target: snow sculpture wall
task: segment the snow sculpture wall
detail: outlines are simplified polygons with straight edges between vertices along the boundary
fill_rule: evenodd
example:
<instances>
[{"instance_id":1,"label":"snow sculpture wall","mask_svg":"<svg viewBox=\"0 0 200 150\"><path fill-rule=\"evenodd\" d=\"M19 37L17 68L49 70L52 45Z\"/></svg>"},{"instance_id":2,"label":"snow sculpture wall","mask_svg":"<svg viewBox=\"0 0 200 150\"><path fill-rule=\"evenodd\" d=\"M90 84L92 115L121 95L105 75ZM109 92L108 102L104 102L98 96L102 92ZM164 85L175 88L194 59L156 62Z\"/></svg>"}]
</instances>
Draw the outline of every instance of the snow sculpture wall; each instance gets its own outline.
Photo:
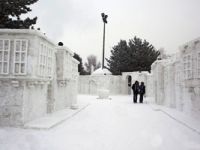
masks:
<instances>
[{"instance_id":1,"label":"snow sculpture wall","mask_svg":"<svg viewBox=\"0 0 200 150\"><path fill-rule=\"evenodd\" d=\"M55 73L56 67L56 47L54 43L49 40L46 36L39 32L34 30L22 30L4 29L0 29L0 125L17 126L23 125L25 123L32 120L45 115L47 112L51 112L52 107L56 110L62 109L64 107L58 107L55 102L60 101L56 99L54 100L51 99L51 95L55 95L55 90L56 84L57 77ZM74 68L78 67L76 62L72 63L74 61L70 59L70 67L73 65L72 74L77 74L77 70ZM76 85L74 86L70 85L75 89ZM69 93L72 89L68 89ZM77 79L75 78L75 79L77 83Z\"/></svg>"},{"instance_id":2,"label":"snow sculpture wall","mask_svg":"<svg viewBox=\"0 0 200 150\"><path fill-rule=\"evenodd\" d=\"M104 75L88 75L86 76L79 76L79 93L82 94L87 94L96 95L98 94L98 90L104 88L109 90L110 92L110 94L120 94L121 92L121 78L120 76Z\"/></svg>"},{"instance_id":3,"label":"snow sculpture wall","mask_svg":"<svg viewBox=\"0 0 200 150\"><path fill-rule=\"evenodd\" d=\"M184 101L185 105L184 106L184 110L189 113L195 115L200 114L200 38L199 38L197 39L196 39L187 43L180 47L181 63L182 63L184 78L184 91L185 89Z\"/></svg>"},{"instance_id":4,"label":"snow sculpture wall","mask_svg":"<svg viewBox=\"0 0 200 150\"><path fill-rule=\"evenodd\" d=\"M154 81L155 95L156 103L165 105L171 107L177 108L178 110L183 111L189 114L198 116L200 113L200 38L194 40L187 43L180 47L180 52L177 54L167 59L161 60L157 60L152 66Z\"/></svg>"},{"instance_id":5,"label":"snow sculpture wall","mask_svg":"<svg viewBox=\"0 0 200 150\"><path fill-rule=\"evenodd\" d=\"M179 55L174 63L173 62L175 69L175 73L174 71L175 79L174 83L175 85L174 84L175 88L174 86L175 95L174 99L175 103L175 108L181 111L183 110L183 93L184 87L182 68L180 61L180 57Z\"/></svg>"},{"instance_id":6,"label":"snow sculpture wall","mask_svg":"<svg viewBox=\"0 0 200 150\"><path fill-rule=\"evenodd\" d=\"M163 63L164 65L165 61L157 61L153 64L152 65L153 78L154 82L153 84L154 86L155 102L159 104L163 104L164 102L163 98L164 96L164 68Z\"/></svg>"},{"instance_id":7,"label":"snow sculpture wall","mask_svg":"<svg viewBox=\"0 0 200 150\"><path fill-rule=\"evenodd\" d=\"M56 61L56 77L58 77L53 79L56 79L53 89L55 94L51 97L55 100L54 103L54 111L66 108L67 107L73 107L76 105L77 101L77 92L78 86L77 88L78 80L78 64L79 62L73 58L73 52L72 52L66 47L59 46L58 48L57 46Z\"/></svg>"},{"instance_id":8,"label":"snow sculpture wall","mask_svg":"<svg viewBox=\"0 0 200 150\"><path fill-rule=\"evenodd\" d=\"M152 75L146 72L140 72L142 73L136 72L123 72L121 76L109 75L95 75L79 76L79 93L82 94L86 94L97 95L98 93L98 89L104 88L109 90L111 95L124 94L132 94L130 93L129 93L129 89L132 93L131 85L137 80L140 82L142 81L145 83L146 87L146 95L151 97L152 95L153 97L153 88L152 90L153 84ZM130 86L128 86L128 77L130 76L132 81Z\"/></svg>"}]
</instances>

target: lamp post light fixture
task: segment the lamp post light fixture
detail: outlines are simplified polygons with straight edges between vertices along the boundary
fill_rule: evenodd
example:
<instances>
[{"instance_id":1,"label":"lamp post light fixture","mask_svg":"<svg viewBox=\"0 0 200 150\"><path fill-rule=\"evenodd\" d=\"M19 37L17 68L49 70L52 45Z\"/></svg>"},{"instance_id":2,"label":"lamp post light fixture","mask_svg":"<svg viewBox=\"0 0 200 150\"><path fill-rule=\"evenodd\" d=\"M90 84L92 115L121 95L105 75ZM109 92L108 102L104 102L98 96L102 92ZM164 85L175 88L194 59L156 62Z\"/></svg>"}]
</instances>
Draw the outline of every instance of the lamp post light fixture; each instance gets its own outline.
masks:
<instances>
[{"instance_id":1,"label":"lamp post light fixture","mask_svg":"<svg viewBox=\"0 0 200 150\"><path fill-rule=\"evenodd\" d=\"M104 60L105 46L105 24L107 23L107 19L108 15L106 15L103 13L101 13L102 19L104 24L103 27L103 52L102 56L103 54L102 59L102 70L104 67Z\"/></svg>"}]
</instances>

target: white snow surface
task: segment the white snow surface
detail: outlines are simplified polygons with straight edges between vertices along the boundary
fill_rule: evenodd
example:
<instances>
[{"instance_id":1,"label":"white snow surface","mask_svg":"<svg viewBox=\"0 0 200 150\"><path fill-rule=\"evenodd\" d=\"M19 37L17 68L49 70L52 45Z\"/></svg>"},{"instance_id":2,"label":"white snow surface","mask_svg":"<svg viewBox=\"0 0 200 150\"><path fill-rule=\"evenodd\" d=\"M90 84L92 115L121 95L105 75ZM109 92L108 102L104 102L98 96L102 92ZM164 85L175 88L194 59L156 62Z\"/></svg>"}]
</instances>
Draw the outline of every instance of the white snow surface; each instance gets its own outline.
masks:
<instances>
[{"instance_id":1,"label":"white snow surface","mask_svg":"<svg viewBox=\"0 0 200 150\"><path fill-rule=\"evenodd\" d=\"M0 150L200 150L200 134L192 130L171 118L167 115L160 111L156 111L148 104L132 104L132 96L111 96L112 100L106 99L96 99L98 96L79 96L79 101L88 103L89 101L90 105L72 117L61 124L49 130L39 130L2 127L0 129Z\"/></svg>"}]
</instances>

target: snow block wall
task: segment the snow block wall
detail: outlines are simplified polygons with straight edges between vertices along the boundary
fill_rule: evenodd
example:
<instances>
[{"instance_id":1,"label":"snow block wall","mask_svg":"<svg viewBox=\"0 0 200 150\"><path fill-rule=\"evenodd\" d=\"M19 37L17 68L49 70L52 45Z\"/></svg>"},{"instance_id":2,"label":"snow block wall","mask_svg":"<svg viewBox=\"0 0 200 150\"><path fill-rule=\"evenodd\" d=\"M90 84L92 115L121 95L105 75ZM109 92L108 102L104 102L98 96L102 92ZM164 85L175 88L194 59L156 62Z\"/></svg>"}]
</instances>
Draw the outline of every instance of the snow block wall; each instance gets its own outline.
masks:
<instances>
[{"instance_id":1,"label":"snow block wall","mask_svg":"<svg viewBox=\"0 0 200 150\"><path fill-rule=\"evenodd\" d=\"M164 105L175 108L188 114L199 117L200 113L200 38L199 38L180 46L180 52L177 54L165 59L158 60L152 64L152 68L154 80L154 84L155 94L155 103Z\"/></svg>"},{"instance_id":2,"label":"snow block wall","mask_svg":"<svg viewBox=\"0 0 200 150\"><path fill-rule=\"evenodd\" d=\"M103 89L101 88L108 89L110 92L110 94L120 94L121 92L121 76L103 75L85 75L83 76L79 76L79 82L78 86L79 90L79 94L85 94L96 95L98 94L98 90Z\"/></svg>"},{"instance_id":3,"label":"snow block wall","mask_svg":"<svg viewBox=\"0 0 200 150\"><path fill-rule=\"evenodd\" d=\"M24 124L29 121L36 119L45 115L49 112L52 112L52 108L56 108L55 110L63 109L65 107L57 106L56 102L60 100L50 98L53 95L55 95L55 91L57 84L56 67L56 58L57 48L54 43L49 40L45 35L38 31L34 30L29 30L4 29L0 29L0 125L5 126L20 126ZM77 68L78 68L77 62L71 59L70 66L73 66L70 74L78 74ZM66 89L62 91L69 94L71 89ZM73 90L77 90L75 89L76 85L74 85ZM75 81L70 79L70 83ZM70 62L64 62L65 64Z\"/></svg>"},{"instance_id":4,"label":"snow block wall","mask_svg":"<svg viewBox=\"0 0 200 150\"><path fill-rule=\"evenodd\" d=\"M11 81L7 79L5 79L0 81L0 123L1 127L3 125L9 126L7 125L21 125L23 122L22 118L23 114L22 110L23 110L22 106L23 102L23 93L24 89L23 86L21 86L17 85L19 87L16 87L15 83L12 83L15 81Z\"/></svg>"},{"instance_id":5,"label":"snow block wall","mask_svg":"<svg viewBox=\"0 0 200 150\"><path fill-rule=\"evenodd\" d=\"M78 80L78 75L79 77L78 70L78 66L79 62L73 58L73 52L70 51L67 47L59 46L58 48L57 46L56 61L56 78L54 78L54 87L53 91L54 95L50 98L54 99L54 107L52 111L56 111L62 109L76 105L77 101L77 92L78 86L77 88Z\"/></svg>"},{"instance_id":6,"label":"snow block wall","mask_svg":"<svg viewBox=\"0 0 200 150\"><path fill-rule=\"evenodd\" d=\"M116 95L123 94L128 95L132 94L132 90L131 87L133 83L137 80L140 82L144 82L146 86L146 95L150 97L152 97L154 92L152 86L153 88L153 76L150 74L146 72L140 72L142 73L136 72L123 72L122 75L114 76L116 75L85 75L79 76L79 94L85 94L94 95L98 95L98 90L102 88L107 89L109 90L111 95ZM128 82L128 78L130 78L130 83Z\"/></svg>"}]
</instances>

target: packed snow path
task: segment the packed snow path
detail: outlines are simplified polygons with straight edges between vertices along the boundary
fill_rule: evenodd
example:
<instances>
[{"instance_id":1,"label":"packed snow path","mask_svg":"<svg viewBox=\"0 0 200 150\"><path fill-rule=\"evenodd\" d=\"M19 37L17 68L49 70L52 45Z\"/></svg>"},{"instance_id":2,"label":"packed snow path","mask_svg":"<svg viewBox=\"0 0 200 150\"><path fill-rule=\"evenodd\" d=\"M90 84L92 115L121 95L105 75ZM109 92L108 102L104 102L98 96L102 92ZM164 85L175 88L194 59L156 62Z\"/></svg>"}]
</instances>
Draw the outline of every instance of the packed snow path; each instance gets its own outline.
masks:
<instances>
[{"instance_id":1,"label":"packed snow path","mask_svg":"<svg viewBox=\"0 0 200 150\"><path fill-rule=\"evenodd\" d=\"M112 97L112 100L102 100L96 99L96 97L83 96L79 97L81 101L90 102L89 106L68 120L52 129L46 131L44 130L16 129L18 128L0 128L0 150L158 150L200 150L200 135L172 119L165 114L159 111L155 111L147 104L132 104L132 96L118 96Z\"/></svg>"}]
</instances>

